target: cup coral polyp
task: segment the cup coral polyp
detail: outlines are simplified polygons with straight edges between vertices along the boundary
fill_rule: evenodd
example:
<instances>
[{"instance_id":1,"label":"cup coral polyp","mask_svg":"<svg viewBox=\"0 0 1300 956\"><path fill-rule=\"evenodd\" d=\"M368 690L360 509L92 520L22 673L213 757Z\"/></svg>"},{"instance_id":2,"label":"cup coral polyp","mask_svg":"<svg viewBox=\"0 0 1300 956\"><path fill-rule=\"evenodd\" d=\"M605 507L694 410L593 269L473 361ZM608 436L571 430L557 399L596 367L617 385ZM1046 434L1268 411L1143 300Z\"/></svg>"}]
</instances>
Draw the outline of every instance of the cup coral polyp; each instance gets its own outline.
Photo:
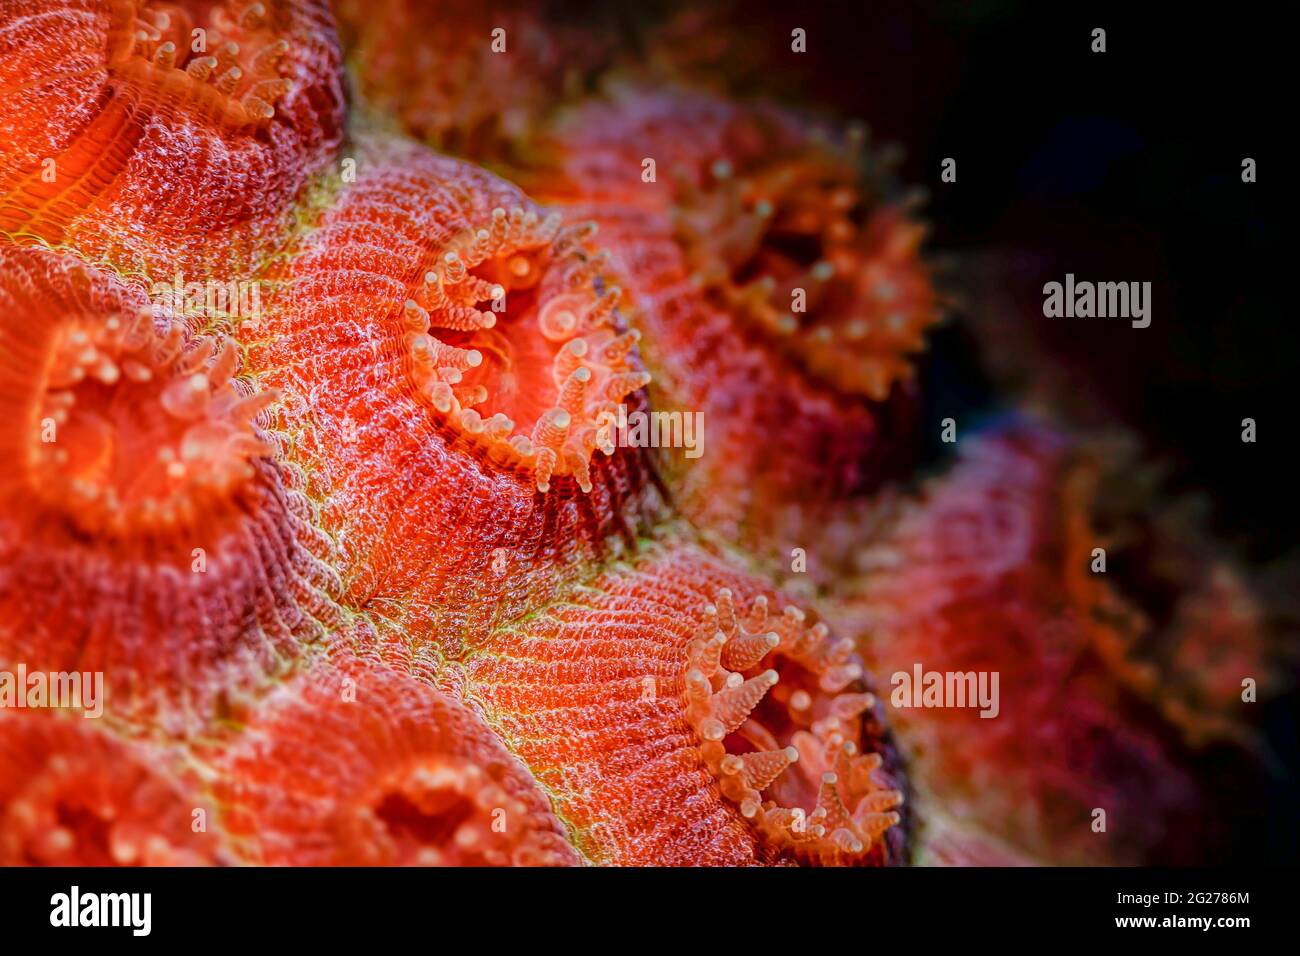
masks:
<instances>
[{"instance_id":1,"label":"cup coral polyp","mask_svg":"<svg viewBox=\"0 0 1300 956\"><path fill-rule=\"evenodd\" d=\"M209 506L254 476L250 460L267 455L271 449L251 428L254 417L278 398L274 390L243 395L231 384L238 357L228 339L217 346L210 337L186 343L182 325L173 319L160 332L150 311L68 323L60 332L48 377L40 418L63 435L62 441L32 442L38 456L33 485L50 505L63 504L71 520L91 533L115 534L192 523L197 509Z\"/></svg>"},{"instance_id":2,"label":"cup coral polyp","mask_svg":"<svg viewBox=\"0 0 1300 956\"><path fill-rule=\"evenodd\" d=\"M339 53L324 2L174 3L128 0L32 5L14 1L5 5L6 47L0 85L10 92L0 107L0 126L17 134L0 161L0 229L24 241L72 245L92 258L144 272L230 273L246 270L272 246L289 203L336 150L342 137L343 97Z\"/></svg>"},{"instance_id":3,"label":"cup coral polyp","mask_svg":"<svg viewBox=\"0 0 1300 956\"><path fill-rule=\"evenodd\" d=\"M264 678L339 621L332 545L310 522L310 507L271 460L266 416L278 393L258 387L240 373L238 351L223 334L196 332L169 309L150 303L141 290L70 255L9 246L0 249L0 291L8 307L0 333L0 362L4 374L0 530L6 585L0 592L0 659L58 671L76 667L102 670L120 713L153 713L165 727L205 723L217 698Z\"/></svg>"},{"instance_id":4,"label":"cup coral polyp","mask_svg":"<svg viewBox=\"0 0 1300 956\"><path fill-rule=\"evenodd\" d=\"M151 3L139 10L131 0L121 0L112 8L108 42L108 61L110 72L144 88L155 88L161 97L187 106L211 123L234 129L266 124L275 114L275 105L291 91L292 83L278 73L278 63L290 50L290 41L276 35L267 6L261 2L215 5L204 22L198 20L181 4Z\"/></svg>"},{"instance_id":5,"label":"cup coral polyp","mask_svg":"<svg viewBox=\"0 0 1300 956\"><path fill-rule=\"evenodd\" d=\"M859 715L877 708L873 694L852 688L863 674L851 640L832 641L825 624L805 625L803 612L789 605L770 632L766 596L757 596L746 621L736 613L730 589L722 588L706 611L700 632L689 647L685 689L688 719L701 737L701 756L718 781L723 794L775 845L819 861L848 861L864 857L878 838L901 819L893 810L904 800L900 792L872 779L884 760L878 753L858 754ZM793 805L762 798L765 790ZM771 658L779 667L756 671Z\"/></svg>"},{"instance_id":6,"label":"cup coral polyp","mask_svg":"<svg viewBox=\"0 0 1300 956\"><path fill-rule=\"evenodd\" d=\"M490 223L463 231L440 249L434 266L404 310L410 331L406 337L412 377L421 395L449 422L486 448L493 459L528 470L542 493L549 489L552 476L572 475L583 492L591 492L590 461L595 451L614 454L612 427L618 403L650 380L635 364L636 333L630 331L621 292L588 236L595 230L582 224L562 228L558 214L545 216L518 207L493 209Z\"/></svg>"},{"instance_id":7,"label":"cup coral polyp","mask_svg":"<svg viewBox=\"0 0 1300 956\"><path fill-rule=\"evenodd\" d=\"M574 588L541 614L499 634L483 654L471 654L464 664L466 681L484 702L486 715L552 792L584 855L596 862L742 864L788 862L879 864L901 860L905 837L892 810L903 800L893 778L902 767L851 641L832 639L824 624L806 625L802 613L757 580L711 557L691 542L670 539ZM741 621L731 608L732 595L751 611ZM764 616L765 605L783 608L773 621ZM665 816L665 800L678 809Z\"/></svg>"},{"instance_id":8,"label":"cup coral polyp","mask_svg":"<svg viewBox=\"0 0 1300 956\"><path fill-rule=\"evenodd\" d=\"M234 859L224 848L214 818L209 829L209 811L194 773L186 771L178 754L120 740L87 720L29 713L22 716L0 716L0 865L105 866L189 866L231 863Z\"/></svg>"},{"instance_id":9,"label":"cup coral polyp","mask_svg":"<svg viewBox=\"0 0 1300 956\"><path fill-rule=\"evenodd\" d=\"M886 172L863 148L864 131L854 126L843 137L790 113L766 106L741 107L705 95L648 91L630 87L564 115L559 123L556 170L537 173L539 188L573 203L612 201L664 215L689 269L691 281L746 328L763 335L810 374L841 392L883 401L895 383L910 376L907 356L924 348L923 332L938 320L940 301L930 280L930 267L917 255L926 227L908 216L914 199L903 195L886 197ZM654 160L655 177L646 183L627 174L647 160Z\"/></svg>"},{"instance_id":10,"label":"cup coral polyp","mask_svg":"<svg viewBox=\"0 0 1300 956\"><path fill-rule=\"evenodd\" d=\"M215 798L227 808L224 816L235 839L247 841L255 861L268 864L425 865L573 865L578 862L546 800L520 764L465 705L415 679L345 660L309 671L274 694L251 717L247 731L210 758L219 772Z\"/></svg>"}]
</instances>

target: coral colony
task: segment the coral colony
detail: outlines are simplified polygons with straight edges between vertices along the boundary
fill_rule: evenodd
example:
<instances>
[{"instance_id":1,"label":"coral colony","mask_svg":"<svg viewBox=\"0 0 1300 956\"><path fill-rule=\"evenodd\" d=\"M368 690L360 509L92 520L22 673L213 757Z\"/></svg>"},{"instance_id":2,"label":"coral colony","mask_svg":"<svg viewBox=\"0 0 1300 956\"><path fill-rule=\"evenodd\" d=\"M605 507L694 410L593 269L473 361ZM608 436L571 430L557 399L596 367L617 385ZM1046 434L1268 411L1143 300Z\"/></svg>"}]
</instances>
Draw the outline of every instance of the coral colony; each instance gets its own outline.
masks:
<instances>
[{"instance_id":1,"label":"coral colony","mask_svg":"<svg viewBox=\"0 0 1300 956\"><path fill-rule=\"evenodd\" d=\"M960 434L954 461L921 482L892 422L921 402L914 364L942 313L915 201L862 131L693 83L692 46L650 30L651 57L633 61L611 36L544 24L529 6L353 0L0 0L0 661L7 700L32 700L13 675L92 675L98 720L82 720L75 706L0 706L0 864L887 865L906 863L1132 863L1196 853L1170 836L1214 818L1212 788L1191 769L1196 747L1249 737L1243 681L1267 680L1262 613L1241 569L1196 528L1162 521L1158 488L1103 493L1116 474L1137 472L1131 452L1035 413ZM1139 537L1147 554L1169 553L1158 616L1095 566ZM1108 311L1149 322L1150 287L1098 292ZM1052 308L1076 315L1086 290L1069 275Z\"/></svg>"}]
</instances>

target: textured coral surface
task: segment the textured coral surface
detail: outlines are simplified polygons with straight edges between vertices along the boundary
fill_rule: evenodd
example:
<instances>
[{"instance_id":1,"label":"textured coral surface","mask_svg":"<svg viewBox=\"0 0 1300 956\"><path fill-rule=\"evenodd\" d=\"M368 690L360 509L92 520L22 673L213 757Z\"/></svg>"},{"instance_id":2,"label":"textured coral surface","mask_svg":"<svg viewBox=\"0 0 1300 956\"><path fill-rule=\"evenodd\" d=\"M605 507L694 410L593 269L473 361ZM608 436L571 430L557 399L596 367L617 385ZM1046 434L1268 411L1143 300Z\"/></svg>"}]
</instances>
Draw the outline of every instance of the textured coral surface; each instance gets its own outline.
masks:
<instances>
[{"instance_id":1,"label":"textured coral surface","mask_svg":"<svg viewBox=\"0 0 1300 956\"><path fill-rule=\"evenodd\" d=\"M1136 452L1041 417L1016 416L962 442L955 460L924 480L917 471L918 357L943 313L915 201L862 130L691 84L705 52L677 42L686 21L647 32L650 54L632 58L608 30L552 25L530 5L359 3L316 0L0 0L0 672L102 674L103 717L10 703L0 710L0 863L400 865L888 865L912 862L1135 862L1202 858L1183 835L1223 812L1194 757L1208 743L1249 746L1238 681L1267 674L1261 613L1239 568L1145 485L1118 495L1106 487ZM1001 674L1000 715L892 703L891 676L914 667ZM619 420L648 413L703 417L701 455L630 441ZM1102 578L1088 568L1101 543L1132 573ZM1116 821L1105 835L1091 827L1100 806Z\"/></svg>"}]
</instances>

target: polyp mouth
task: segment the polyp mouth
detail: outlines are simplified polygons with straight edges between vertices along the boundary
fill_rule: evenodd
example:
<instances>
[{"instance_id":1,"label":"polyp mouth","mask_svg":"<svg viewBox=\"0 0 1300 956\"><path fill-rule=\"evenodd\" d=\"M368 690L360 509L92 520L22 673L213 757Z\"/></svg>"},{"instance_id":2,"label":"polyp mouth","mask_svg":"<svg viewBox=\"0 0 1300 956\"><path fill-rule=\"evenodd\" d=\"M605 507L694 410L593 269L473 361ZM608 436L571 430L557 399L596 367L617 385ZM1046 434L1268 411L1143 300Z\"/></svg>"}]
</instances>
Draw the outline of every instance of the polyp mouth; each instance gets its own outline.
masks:
<instances>
[{"instance_id":1,"label":"polyp mouth","mask_svg":"<svg viewBox=\"0 0 1300 956\"><path fill-rule=\"evenodd\" d=\"M485 226L467 229L446 244L404 310L409 376L443 423L502 466L521 469L532 477L539 492L548 491L555 476L571 476L584 493L591 490L590 463L595 450L614 453L613 423L621 400L650 381L633 352L640 333L629 328L627 300L610 275L606 254L592 247L593 223L562 227L558 213L542 218L534 210L496 208Z\"/></svg>"},{"instance_id":2,"label":"polyp mouth","mask_svg":"<svg viewBox=\"0 0 1300 956\"><path fill-rule=\"evenodd\" d=\"M251 459L271 453L252 427L254 416L279 397L275 390L246 395L233 384L238 360L233 344L204 336L188 339L181 322L173 318L156 322L149 308L138 312L69 320L60 330L51 355L40 410L41 433L32 442L33 489L52 506L65 512L88 533L152 533L187 524L253 476Z\"/></svg>"},{"instance_id":3,"label":"polyp mouth","mask_svg":"<svg viewBox=\"0 0 1300 956\"><path fill-rule=\"evenodd\" d=\"M884 401L895 383L910 373L909 355L924 349L924 330L939 319L939 299L931 285L929 271L917 254L926 228L909 218L909 202L886 204L863 191L852 152L841 156L824 143L811 141L799 150L736 165L725 159L716 160L694 181L683 182L674 212L675 232L693 268L696 283L747 326L762 334L824 384L839 391Z\"/></svg>"},{"instance_id":4,"label":"polyp mouth","mask_svg":"<svg viewBox=\"0 0 1300 956\"><path fill-rule=\"evenodd\" d=\"M776 849L816 863L850 863L868 858L886 830L898 823L903 794L875 776L883 761L881 754L859 752L866 739L861 716L875 709L877 701L861 685L862 670L849 640L832 641L824 624L806 626L803 614L790 606L779 619L768 619L766 598L758 597L744 620L737 614L729 589L720 589L714 604L706 608L699 632L689 648L684 690L688 719L699 734L701 758L718 781L721 792Z\"/></svg>"}]
</instances>

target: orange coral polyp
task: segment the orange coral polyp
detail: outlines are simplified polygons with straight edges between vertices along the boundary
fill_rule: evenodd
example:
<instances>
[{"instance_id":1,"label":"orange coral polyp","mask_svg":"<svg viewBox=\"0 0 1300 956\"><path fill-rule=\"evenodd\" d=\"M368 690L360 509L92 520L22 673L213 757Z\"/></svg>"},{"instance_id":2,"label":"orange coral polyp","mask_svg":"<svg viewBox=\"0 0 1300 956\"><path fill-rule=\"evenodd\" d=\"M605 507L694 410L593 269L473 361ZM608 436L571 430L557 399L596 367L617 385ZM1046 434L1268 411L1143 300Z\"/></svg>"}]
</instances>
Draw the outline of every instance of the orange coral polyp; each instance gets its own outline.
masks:
<instances>
[{"instance_id":1,"label":"orange coral polyp","mask_svg":"<svg viewBox=\"0 0 1300 956\"><path fill-rule=\"evenodd\" d=\"M148 309L136 313L70 321L57 334L41 410L42 434L33 436L31 490L52 509L63 511L84 531L103 534L151 533L192 523L200 510L211 507L253 476L250 460L270 453L270 446L253 431L252 419L279 396L274 390L245 394L231 381L239 359L228 339L217 347L209 336L188 341L180 321L163 318L165 331L158 330Z\"/></svg>"},{"instance_id":2,"label":"orange coral polyp","mask_svg":"<svg viewBox=\"0 0 1300 956\"><path fill-rule=\"evenodd\" d=\"M820 863L848 863L867 859L886 830L899 823L903 793L875 777L884 759L877 753L860 754L861 715L877 708L877 700L858 683L863 673L851 640L832 641L824 623L806 627L802 612L788 606L778 621L769 621L766 597L756 597L745 619L736 612L731 591L723 587L705 611L697 637L690 643L684 689L687 718L700 736L700 755L724 794L775 848L793 851L799 858Z\"/></svg>"},{"instance_id":3,"label":"orange coral polyp","mask_svg":"<svg viewBox=\"0 0 1300 956\"><path fill-rule=\"evenodd\" d=\"M443 246L413 297L405 303L406 342L411 378L419 392L454 430L485 450L495 463L530 473L539 492L548 492L552 477L571 476L583 492L591 492L590 462L596 450L612 455L618 403L649 381L633 355L638 334L629 329L622 293L609 274L606 254L593 248L589 223L562 227L560 217L518 207L495 207L486 226L463 230Z\"/></svg>"},{"instance_id":4,"label":"orange coral polyp","mask_svg":"<svg viewBox=\"0 0 1300 956\"><path fill-rule=\"evenodd\" d=\"M311 506L271 456L272 436L256 429L252 419L276 394L236 378L238 354L214 335L190 333L167 308L150 306L141 290L68 254L0 245L0 296L6 315L0 332L0 563L0 662L24 661L30 668L103 670L112 711L119 719L153 719L160 733L190 730L209 719L217 698L263 680L340 623L333 543L311 523Z\"/></svg>"},{"instance_id":5,"label":"orange coral polyp","mask_svg":"<svg viewBox=\"0 0 1300 956\"><path fill-rule=\"evenodd\" d=\"M850 642L830 640L824 625L807 626L794 608L769 619L765 609L778 595L686 541L658 544L579 586L540 614L500 632L487 648L466 658L466 678L484 703L486 716L547 787L585 855L598 864L735 865L786 863L881 865L899 861L904 835L893 812L902 798L887 775L898 772L896 754L883 729L880 706L869 694ZM845 825L823 779L827 772L839 774L835 798L849 808ZM802 714L792 713L790 692L806 696ZM734 594L742 599L749 613L736 614Z\"/></svg>"},{"instance_id":6,"label":"orange coral polyp","mask_svg":"<svg viewBox=\"0 0 1300 956\"><path fill-rule=\"evenodd\" d=\"M231 834L248 842L247 854L260 863L302 865L402 865L445 866L574 865L580 862L541 791L522 766L462 702L415 679L345 657L336 664L321 665L282 688L255 711L245 734L212 757L221 773L216 789L224 810L222 819Z\"/></svg>"},{"instance_id":7,"label":"orange coral polyp","mask_svg":"<svg viewBox=\"0 0 1300 956\"><path fill-rule=\"evenodd\" d=\"M15 716L0 710L0 865L105 866L195 866L232 862L232 854L223 845L214 819L209 830L205 810L194 782L167 772L164 756L149 747L121 741L99 729L95 721L34 714ZM196 810L205 812L204 827L195 828Z\"/></svg>"},{"instance_id":8,"label":"orange coral polyp","mask_svg":"<svg viewBox=\"0 0 1300 956\"><path fill-rule=\"evenodd\" d=\"M126 272L244 275L282 239L280 225L291 201L342 141L343 107L340 54L331 32L327 0L270 0L252 4L192 2L158 4L133 0L86 0L15 9L0 75L0 85L9 92L0 109L0 125L18 138L0 159L0 232L47 245L70 247L89 259L111 263Z\"/></svg>"},{"instance_id":9,"label":"orange coral polyp","mask_svg":"<svg viewBox=\"0 0 1300 956\"><path fill-rule=\"evenodd\" d=\"M675 229L699 284L712 292L735 316L768 335L812 373L843 392L884 401L894 384L910 375L909 355L924 349L924 331L939 318L938 301L926 267L917 255L926 228L906 218L906 205L880 205L859 183L855 147L840 155L823 139L799 140L803 133L788 117L780 117L779 133L765 132L778 152L797 149L795 156L770 158L764 153L737 158L739 171L730 159L718 159L698 181L684 180L674 212Z\"/></svg>"},{"instance_id":10,"label":"orange coral polyp","mask_svg":"<svg viewBox=\"0 0 1300 956\"><path fill-rule=\"evenodd\" d=\"M865 134L857 126L838 136L795 113L762 104L742 107L701 93L616 87L607 101L589 103L561 118L555 133L560 170L538 174L541 192L559 201L609 203L618 214L640 208L666 220L694 285L731 320L795 361L820 387L880 402L911 375L910 357L924 348L924 331L940 319L940 300L931 283L930 269L917 254L926 229L908 217L913 199L888 200L884 184L889 163L865 151ZM644 155L656 157L661 184L649 186L625 175Z\"/></svg>"},{"instance_id":11,"label":"orange coral polyp","mask_svg":"<svg viewBox=\"0 0 1300 956\"><path fill-rule=\"evenodd\" d=\"M264 125L275 115L275 105L293 89L290 81L279 74L277 66L291 49L288 40L276 36L266 6L260 2L214 5L201 22L180 3L147 3L142 6L128 0L114 3L108 42L108 67L112 75L156 92L163 100L191 109L200 119L231 129Z\"/></svg>"},{"instance_id":12,"label":"orange coral polyp","mask_svg":"<svg viewBox=\"0 0 1300 956\"><path fill-rule=\"evenodd\" d=\"M513 798L476 764L465 759L439 754L420 759L394 770L375 782L371 794L361 797L360 802L371 807L372 814L365 818L351 817L345 820L354 831L337 833L340 844L355 846L360 854L375 841L370 827L380 827L397 839L391 864L433 866L500 866L542 864L547 862L545 855L526 848L517 854L510 841L499 839L494 823L514 817L522 819L529 810L523 802Z\"/></svg>"}]
</instances>

